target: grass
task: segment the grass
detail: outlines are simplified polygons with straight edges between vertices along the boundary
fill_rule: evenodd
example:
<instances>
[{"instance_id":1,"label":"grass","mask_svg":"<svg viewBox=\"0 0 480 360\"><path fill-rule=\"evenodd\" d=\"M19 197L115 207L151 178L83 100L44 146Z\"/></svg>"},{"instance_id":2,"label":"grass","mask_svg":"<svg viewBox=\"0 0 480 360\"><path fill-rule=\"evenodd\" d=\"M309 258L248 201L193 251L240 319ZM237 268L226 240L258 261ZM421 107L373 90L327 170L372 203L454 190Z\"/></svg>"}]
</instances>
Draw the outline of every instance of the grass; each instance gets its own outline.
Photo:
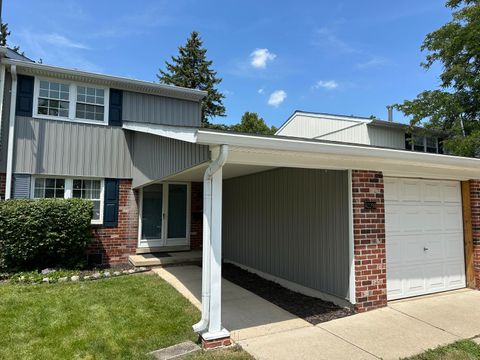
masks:
<instances>
[{"instance_id":1,"label":"grass","mask_svg":"<svg viewBox=\"0 0 480 360\"><path fill-rule=\"evenodd\" d=\"M0 284L0 359L132 359L147 359L145 353L188 340L196 341L197 337L190 328L200 317L198 310L167 283L158 277L150 275L134 275L89 282L30 285ZM205 352L191 359L223 359L221 353ZM226 351L237 359L247 359L242 351Z\"/></svg>"},{"instance_id":2,"label":"grass","mask_svg":"<svg viewBox=\"0 0 480 360\"><path fill-rule=\"evenodd\" d=\"M220 350L214 350L197 352L183 358L183 360L228 360L253 360L254 358L244 351L239 347L232 347L232 348Z\"/></svg>"},{"instance_id":3,"label":"grass","mask_svg":"<svg viewBox=\"0 0 480 360\"><path fill-rule=\"evenodd\" d=\"M470 340L462 340L449 345L440 347L430 350L429 350L422 354L411 357L404 360L469 360L480 359L480 346L474 342Z\"/></svg>"}]
</instances>

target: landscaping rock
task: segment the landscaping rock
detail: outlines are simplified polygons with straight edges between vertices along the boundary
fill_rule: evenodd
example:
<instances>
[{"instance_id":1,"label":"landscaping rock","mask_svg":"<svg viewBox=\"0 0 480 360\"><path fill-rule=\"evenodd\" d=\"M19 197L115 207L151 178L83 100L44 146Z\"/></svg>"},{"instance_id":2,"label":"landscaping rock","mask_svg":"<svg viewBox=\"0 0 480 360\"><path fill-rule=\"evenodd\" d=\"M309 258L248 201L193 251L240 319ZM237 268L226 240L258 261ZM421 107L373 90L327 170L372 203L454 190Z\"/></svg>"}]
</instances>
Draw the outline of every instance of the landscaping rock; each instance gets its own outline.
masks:
<instances>
[{"instance_id":1,"label":"landscaping rock","mask_svg":"<svg viewBox=\"0 0 480 360\"><path fill-rule=\"evenodd\" d=\"M129 270L123 270L122 273L125 274L129 274Z\"/></svg>"},{"instance_id":2,"label":"landscaping rock","mask_svg":"<svg viewBox=\"0 0 480 360\"><path fill-rule=\"evenodd\" d=\"M127 273L131 274L135 273L135 270L133 269L131 269L127 271L129 272Z\"/></svg>"},{"instance_id":3,"label":"landscaping rock","mask_svg":"<svg viewBox=\"0 0 480 360\"><path fill-rule=\"evenodd\" d=\"M145 267L142 267L138 268L138 270L144 272L142 271L147 271L147 268Z\"/></svg>"},{"instance_id":4,"label":"landscaping rock","mask_svg":"<svg viewBox=\"0 0 480 360\"><path fill-rule=\"evenodd\" d=\"M69 279L73 282L76 282L80 280L80 277L76 275L73 276Z\"/></svg>"},{"instance_id":5,"label":"landscaping rock","mask_svg":"<svg viewBox=\"0 0 480 360\"><path fill-rule=\"evenodd\" d=\"M52 273L57 271L55 269L45 268L47 269L43 269L41 272L41 274L45 274L43 275L47 274Z\"/></svg>"},{"instance_id":6,"label":"landscaping rock","mask_svg":"<svg viewBox=\"0 0 480 360\"><path fill-rule=\"evenodd\" d=\"M68 281L68 277L61 277L63 278L59 278L58 281L59 283L66 282Z\"/></svg>"},{"instance_id":7,"label":"landscaping rock","mask_svg":"<svg viewBox=\"0 0 480 360\"><path fill-rule=\"evenodd\" d=\"M115 276L118 276L122 274L120 273L122 272L117 271L113 272L114 277Z\"/></svg>"},{"instance_id":8,"label":"landscaping rock","mask_svg":"<svg viewBox=\"0 0 480 360\"><path fill-rule=\"evenodd\" d=\"M98 272L97 272L93 274L92 273L91 278L96 279L97 279L101 278L101 274Z\"/></svg>"},{"instance_id":9,"label":"landscaping rock","mask_svg":"<svg viewBox=\"0 0 480 360\"><path fill-rule=\"evenodd\" d=\"M110 277L111 275L112 274L108 271L105 271L103 274L104 277Z\"/></svg>"},{"instance_id":10,"label":"landscaping rock","mask_svg":"<svg viewBox=\"0 0 480 360\"><path fill-rule=\"evenodd\" d=\"M49 283L50 281L51 280L47 277L48 278L43 278L42 281L44 283Z\"/></svg>"},{"instance_id":11,"label":"landscaping rock","mask_svg":"<svg viewBox=\"0 0 480 360\"><path fill-rule=\"evenodd\" d=\"M91 278L91 277L87 275L86 277L85 275L83 279L86 280L90 280Z\"/></svg>"}]
</instances>

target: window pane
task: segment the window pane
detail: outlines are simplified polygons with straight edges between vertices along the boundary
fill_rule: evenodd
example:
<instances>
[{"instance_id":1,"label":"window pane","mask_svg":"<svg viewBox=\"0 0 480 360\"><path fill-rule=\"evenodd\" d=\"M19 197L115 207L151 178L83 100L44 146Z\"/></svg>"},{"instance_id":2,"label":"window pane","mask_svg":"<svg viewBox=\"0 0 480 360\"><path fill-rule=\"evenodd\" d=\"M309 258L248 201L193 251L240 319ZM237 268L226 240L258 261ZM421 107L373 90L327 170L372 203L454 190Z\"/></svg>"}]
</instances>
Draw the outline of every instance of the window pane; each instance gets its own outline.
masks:
<instances>
[{"instance_id":1,"label":"window pane","mask_svg":"<svg viewBox=\"0 0 480 360\"><path fill-rule=\"evenodd\" d=\"M42 187L44 186L44 182L45 182L43 178L36 178L35 181L35 187Z\"/></svg>"},{"instance_id":2,"label":"window pane","mask_svg":"<svg viewBox=\"0 0 480 360\"><path fill-rule=\"evenodd\" d=\"M49 88L49 82L45 81L40 81L40 89L44 89L48 90Z\"/></svg>"},{"instance_id":3,"label":"window pane","mask_svg":"<svg viewBox=\"0 0 480 360\"><path fill-rule=\"evenodd\" d=\"M64 188L65 186L65 180L63 179L56 179L56 187L59 188Z\"/></svg>"},{"instance_id":4,"label":"window pane","mask_svg":"<svg viewBox=\"0 0 480 360\"><path fill-rule=\"evenodd\" d=\"M74 189L73 192L73 198L81 198L82 196L82 192L83 191Z\"/></svg>"},{"instance_id":5,"label":"window pane","mask_svg":"<svg viewBox=\"0 0 480 360\"><path fill-rule=\"evenodd\" d=\"M60 84L59 83L51 82L50 83L50 90L52 90L59 91L60 87Z\"/></svg>"},{"instance_id":6,"label":"window pane","mask_svg":"<svg viewBox=\"0 0 480 360\"><path fill-rule=\"evenodd\" d=\"M55 186L55 179L50 178L46 178L48 179L45 179L45 187L50 188L54 188Z\"/></svg>"},{"instance_id":7,"label":"window pane","mask_svg":"<svg viewBox=\"0 0 480 360\"><path fill-rule=\"evenodd\" d=\"M53 189L45 189L45 193L44 197L47 198L54 198L55 196L55 190Z\"/></svg>"},{"instance_id":8,"label":"window pane","mask_svg":"<svg viewBox=\"0 0 480 360\"><path fill-rule=\"evenodd\" d=\"M34 198L43 198L44 196L44 189L42 188L35 188L34 193Z\"/></svg>"},{"instance_id":9,"label":"window pane","mask_svg":"<svg viewBox=\"0 0 480 360\"><path fill-rule=\"evenodd\" d=\"M186 238L187 207L187 185L170 184L168 194L169 192L168 203L168 238Z\"/></svg>"},{"instance_id":10,"label":"window pane","mask_svg":"<svg viewBox=\"0 0 480 360\"><path fill-rule=\"evenodd\" d=\"M39 96L44 97L48 97L48 90L46 90L40 89L39 94Z\"/></svg>"},{"instance_id":11,"label":"window pane","mask_svg":"<svg viewBox=\"0 0 480 360\"><path fill-rule=\"evenodd\" d=\"M162 239L162 204L163 194L162 185L156 185L144 188L143 192L142 211L142 239Z\"/></svg>"},{"instance_id":12,"label":"window pane","mask_svg":"<svg viewBox=\"0 0 480 360\"><path fill-rule=\"evenodd\" d=\"M100 201L93 201L93 214L92 219L95 220L99 220L100 218Z\"/></svg>"}]
</instances>

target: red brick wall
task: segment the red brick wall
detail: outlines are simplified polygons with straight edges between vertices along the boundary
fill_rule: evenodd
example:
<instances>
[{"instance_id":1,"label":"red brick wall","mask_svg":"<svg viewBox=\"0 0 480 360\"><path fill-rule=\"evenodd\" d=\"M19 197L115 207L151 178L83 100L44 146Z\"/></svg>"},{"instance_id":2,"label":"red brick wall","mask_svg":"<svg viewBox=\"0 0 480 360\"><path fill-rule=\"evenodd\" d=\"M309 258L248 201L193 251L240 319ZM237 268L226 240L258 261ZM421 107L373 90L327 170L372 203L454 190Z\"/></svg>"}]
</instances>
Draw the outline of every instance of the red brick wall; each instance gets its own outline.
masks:
<instances>
[{"instance_id":1,"label":"red brick wall","mask_svg":"<svg viewBox=\"0 0 480 360\"><path fill-rule=\"evenodd\" d=\"M5 199L6 185L6 174L4 173L0 173L0 200L4 200Z\"/></svg>"},{"instance_id":2,"label":"red brick wall","mask_svg":"<svg viewBox=\"0 0 480 360\"><path fill-rule=\"evenodd\" d=\"M480 180L470 180L471 211L472 221L473 238L474 256L474 262L475 280L476 288L480 290Z\"/></svg>"},{"instance_id":3,"label":"red brick wall","mask_svg":"<svg viewBox=\"0 0 480 360\"><path fill-rule=\"evenodd\" d=\"M202 248L203 236L203 183L199 182L191 183L191 223L190 238L191 250L197 250Z\"/></svg>"},{"instance_id":4,"label":"red brick wall","mask_svg":"<svg viewBox=\"0 0 480 360\"><path fill-rule=\"evenodd\" d=\"M358 312L366 311L385 306L387 302L386 293L386 264L385 231L384 191L383 176L381 172L353 170L352 177L354 244L356 303L355 308ZM375 209L364 209L364 201L375 201Z\"/></svg>"},{"instance_id":5,"label":"red brick wall","mask_svg":"<svg viewBox=\"0 0 480 360\"><path fill-rule=\"evenodd\" d=\"M119 202L118 223L117 227L112 228L92 225L93 240L87 252L91 259L97 259L101 254L103 265L109 265L124 264L128 263L128 256L134 254L137 248L138 230L138 191L132 191L132 180L120 180L119 185Z\"/></svg>"}]
</instances>

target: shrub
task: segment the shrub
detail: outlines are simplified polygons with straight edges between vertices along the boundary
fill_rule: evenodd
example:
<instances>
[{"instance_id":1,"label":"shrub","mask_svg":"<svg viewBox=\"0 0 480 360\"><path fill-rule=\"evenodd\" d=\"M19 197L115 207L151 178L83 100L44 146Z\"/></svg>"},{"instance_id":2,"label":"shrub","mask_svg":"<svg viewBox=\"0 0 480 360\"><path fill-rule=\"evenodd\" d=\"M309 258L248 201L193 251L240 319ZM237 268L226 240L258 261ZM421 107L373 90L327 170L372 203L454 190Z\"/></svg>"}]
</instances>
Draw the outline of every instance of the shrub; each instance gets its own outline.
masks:
<instances>
[{"instance_id":1,"label":"shrub","mask_svg":"<svg viewBox=\"0 0 480 360\"><path fill-rule=\"evenodd\" d=\"M60 266L67 267L78 266L84 259L85 250L91 239L91 220L93 205L91 201L80 199L41 199L37 200L11 200L0 202L0 269L11 271L39 269Z\"/></svg>"}]
</instances>

